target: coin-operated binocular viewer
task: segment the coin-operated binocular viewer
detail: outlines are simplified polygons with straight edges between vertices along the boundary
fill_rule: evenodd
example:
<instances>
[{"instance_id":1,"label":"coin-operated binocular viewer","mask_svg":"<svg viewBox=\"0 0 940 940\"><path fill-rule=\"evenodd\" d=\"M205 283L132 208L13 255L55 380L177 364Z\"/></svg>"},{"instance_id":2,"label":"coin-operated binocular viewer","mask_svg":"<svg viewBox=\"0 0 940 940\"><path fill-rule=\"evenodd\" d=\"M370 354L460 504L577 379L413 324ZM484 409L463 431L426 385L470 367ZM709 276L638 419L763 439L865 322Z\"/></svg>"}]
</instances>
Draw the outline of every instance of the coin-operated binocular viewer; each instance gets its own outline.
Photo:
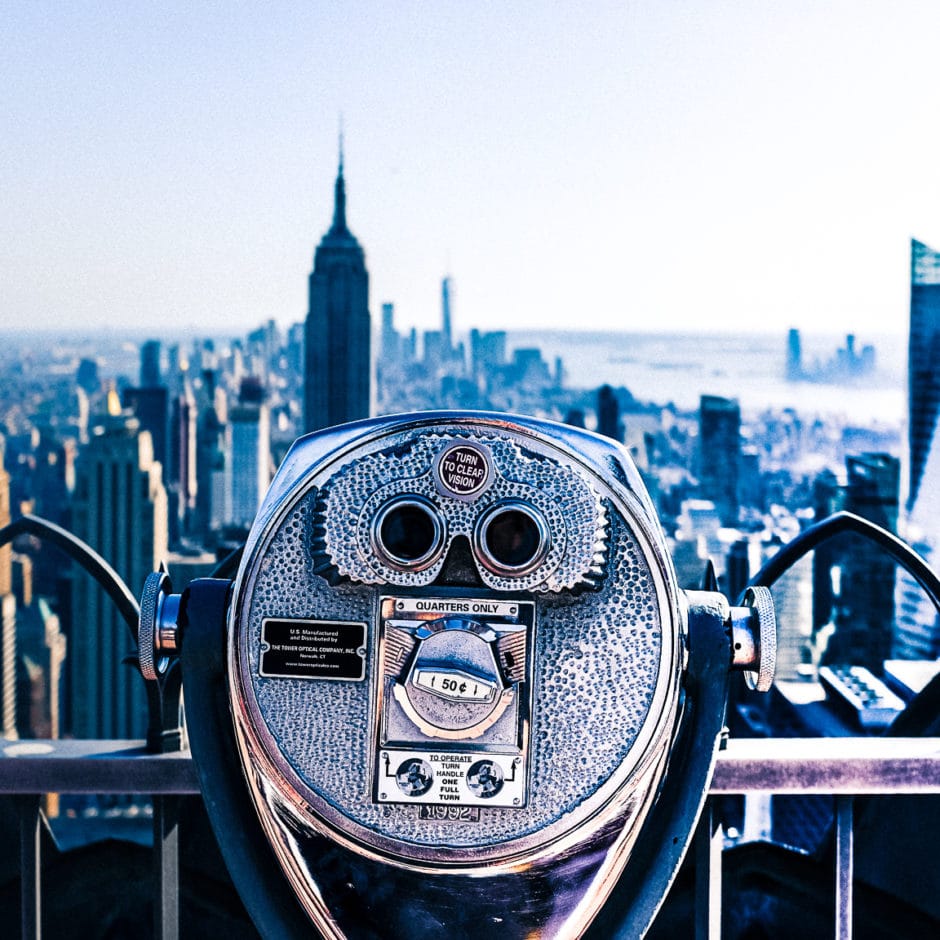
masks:
<instances>
[{"instance_id":1,"label":"coin-operated binocular viewer","mask_svg":"<svg viewBox=\"0 0 940 940\"><path fill-rule=\"evenodd\" d=\"M237 887L263 934L362 938L496 935L509 938L640 935L648 927L681 861L707 790L723 723L729 671L740 667L760 689L773 678L774 622L768 594L755 588L738 608L717 593L681 592L652 505L629 455L610 440L571 427L502 415L440 412L369 421L323 431L299 440L283 462L252 528L235 581L197 580L180 598L161 574L150 576L142 604L140 647L144 673L154 679L180 656L190 739L211 821Z\"/></svg>"}]
</instances>

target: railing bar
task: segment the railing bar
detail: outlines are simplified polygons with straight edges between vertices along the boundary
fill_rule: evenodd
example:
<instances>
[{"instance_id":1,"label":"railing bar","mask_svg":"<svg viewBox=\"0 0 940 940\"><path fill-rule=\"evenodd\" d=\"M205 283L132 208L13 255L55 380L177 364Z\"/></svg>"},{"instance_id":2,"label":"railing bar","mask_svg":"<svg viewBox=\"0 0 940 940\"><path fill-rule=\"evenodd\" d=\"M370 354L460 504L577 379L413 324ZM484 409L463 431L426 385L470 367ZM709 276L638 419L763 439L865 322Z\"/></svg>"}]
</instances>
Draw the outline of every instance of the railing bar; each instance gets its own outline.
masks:
<instances>
[{"instance_id":1,"label":"railing bar","mask_svg":"<svg viewBox=\"0 0 940 940\"><path fill-rule=\"evenodd\" d=\"M706 801L697 829L694 843L695 861L695 898L694 902L695 940L720 940L721 931L722 874L723 829L712 798Z\"/></svg>"},{"instance_id":2,"label":"railing bar","mask_svg":"<svg viewBox=\"0 0 940 940\"><path fill-rule=\"evenodd\" d=\"M153 852L154 874L154 937L160 940L177 940L179 933L179 798L172 796L153 796L153 827L154 839Z\"/></svg>"},{"instance_id":3,"label":"railing bar","mask_svg":"<svg viewBox=\"0 0 940 940\"><path fill-rule=\"evenodd\" d=\"M41 933L41 830L42 821L40 797L31 795L18 798L20 825L21 914L21 931L23 940L39 940Z\"/></svg>"},{"instance_id":4,"label":"railing bar","mask_svg":"<svg viewBox=\"0 0 940 940\"><path fill-rule=\"evenodd\" d=\"M853 933L853 878L854 874L853 843L853 797L849 796L836 797L836 917L835 934L836 940L851 940Z\"/></svg>"},{"instance_id":5,"label":"railing bar","mask_svg":"<svg viewBox=\"0 0 940 940\"><path fill-rule=\"evenodd\" d=\"M845 738L790 739L780 738L754 739L731 739L718 757L710 792L728 794L755 791L802 793L871 794L906 793L940 793L940 738L849 737Z\"/></svg>"},{"instance_id":6,"label":"railing bar","mask_svg":"<svg viewBox=\"0 0 940 940\"><path fill-rule=\"evenodd\" d=\"M823 738L819 739L731 739L718 756L710 795L760 792L849 795L917 793L940 794L940 738ZM197 778L189 752L155 755L145 753L143 742L114 740L58 741L12 742L0 751L0 793L150 793L199 794Z\"/></svg>"}]
</instances>

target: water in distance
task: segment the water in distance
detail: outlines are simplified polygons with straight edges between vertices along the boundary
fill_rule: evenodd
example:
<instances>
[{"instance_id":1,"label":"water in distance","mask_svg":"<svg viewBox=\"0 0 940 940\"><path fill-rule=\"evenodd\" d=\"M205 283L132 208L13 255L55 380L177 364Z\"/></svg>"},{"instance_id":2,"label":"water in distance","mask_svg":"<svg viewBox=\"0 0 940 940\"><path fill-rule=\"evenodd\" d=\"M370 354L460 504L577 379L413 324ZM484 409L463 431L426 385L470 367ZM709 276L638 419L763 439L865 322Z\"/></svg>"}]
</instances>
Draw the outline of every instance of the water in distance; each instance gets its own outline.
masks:
<instances>
[{"instance_id":1,"label":"water in distance","mask_svg":"<svg viewBox=\"0 0 940 940\"><path fill-rule=\"evenodd\" d=\"M567 387L592 389L604 384L626 387L638 400L662 403L672 402L682 409L696 409L702 393L738 399L744 411L793 408L804 415L841 415L852 422L899 424L904 416L906 389L904 336L892 335L858 338L876 347L877 370L863 382L834 384L786 381L786 334L644 333L539 331L508 331L506 348L538 347L550 365L558 356L563 359ZM804 362L827 361L844 342L844 335L804 335L803 340Z\"/></svg>"}]
</instances>

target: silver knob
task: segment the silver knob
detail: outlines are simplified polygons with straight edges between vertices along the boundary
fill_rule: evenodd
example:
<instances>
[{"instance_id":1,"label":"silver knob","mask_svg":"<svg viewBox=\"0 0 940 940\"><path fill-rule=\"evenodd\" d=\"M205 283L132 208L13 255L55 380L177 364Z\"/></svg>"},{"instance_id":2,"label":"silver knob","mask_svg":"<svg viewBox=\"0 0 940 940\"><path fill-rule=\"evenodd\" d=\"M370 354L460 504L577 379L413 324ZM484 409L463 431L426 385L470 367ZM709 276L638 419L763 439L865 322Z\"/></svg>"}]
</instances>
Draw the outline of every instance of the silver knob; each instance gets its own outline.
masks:
<instances>
[{"instance_id":1,"label":"silver knob","mask_svg":"<svg viewBox=\"0 0 940 940\"><path fill-rule=\"evenodd\" d=\"M747 588L744 598L744 607L736 607L731 610L733 653L733 667L745 672L745 680L749 688L764 692L771 688L775 672L777 644L776 624L773 600L770 588L761 586Z\"/></svg>"},{"instance_id":2,"label":"silver knob","mask_svg":"<svg viewBox=\"0 0 940 940\"><path fill-rule=\"evenodd\" d=\"M147 576L141 597L138 633L138 653L141 672L146 680L155 681L168 667L171 654L178 650L178 623L180 595L172 593L172 584L166 571L157 571Z\"/></svg>"}]
</instances>

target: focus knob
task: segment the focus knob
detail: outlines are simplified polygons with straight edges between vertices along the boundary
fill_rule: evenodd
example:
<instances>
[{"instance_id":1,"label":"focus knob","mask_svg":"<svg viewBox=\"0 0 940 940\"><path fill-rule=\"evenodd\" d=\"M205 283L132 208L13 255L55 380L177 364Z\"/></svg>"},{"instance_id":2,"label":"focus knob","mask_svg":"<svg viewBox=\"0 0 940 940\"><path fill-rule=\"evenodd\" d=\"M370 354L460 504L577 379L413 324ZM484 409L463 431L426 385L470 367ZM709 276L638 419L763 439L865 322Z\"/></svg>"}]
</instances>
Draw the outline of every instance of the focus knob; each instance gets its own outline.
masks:
<instances>
[{"instance_id":1,"label":"focus knob","mask_svg":"<svg viewBox=\"0 0 940 940\"><path fill-rule=\"evenodd\" d=\"M746 670L744 674L746 683L750 689L762 692L770 691L775 673L777 648L777 635L774 605L770 589L762 586L755 586L747 589L744 599L745 606L751 609L751 632L755 642L756 672L752 669Z\"/></svg>"},{"instance_id":2,"label":"focus knob","mask_svg":"<svg viewBox=\"0 0 940 940\"><path fill-rule=\"evenodd\" d=\"M150 573L145 582L141 598L138 631L138 653L141 672L146 680L155 681L165 672L169 663L169 655L178 649L178 622L180 595L172 593L172 585L168 575L164 570Z\"/></svg>"}]
</instances>

